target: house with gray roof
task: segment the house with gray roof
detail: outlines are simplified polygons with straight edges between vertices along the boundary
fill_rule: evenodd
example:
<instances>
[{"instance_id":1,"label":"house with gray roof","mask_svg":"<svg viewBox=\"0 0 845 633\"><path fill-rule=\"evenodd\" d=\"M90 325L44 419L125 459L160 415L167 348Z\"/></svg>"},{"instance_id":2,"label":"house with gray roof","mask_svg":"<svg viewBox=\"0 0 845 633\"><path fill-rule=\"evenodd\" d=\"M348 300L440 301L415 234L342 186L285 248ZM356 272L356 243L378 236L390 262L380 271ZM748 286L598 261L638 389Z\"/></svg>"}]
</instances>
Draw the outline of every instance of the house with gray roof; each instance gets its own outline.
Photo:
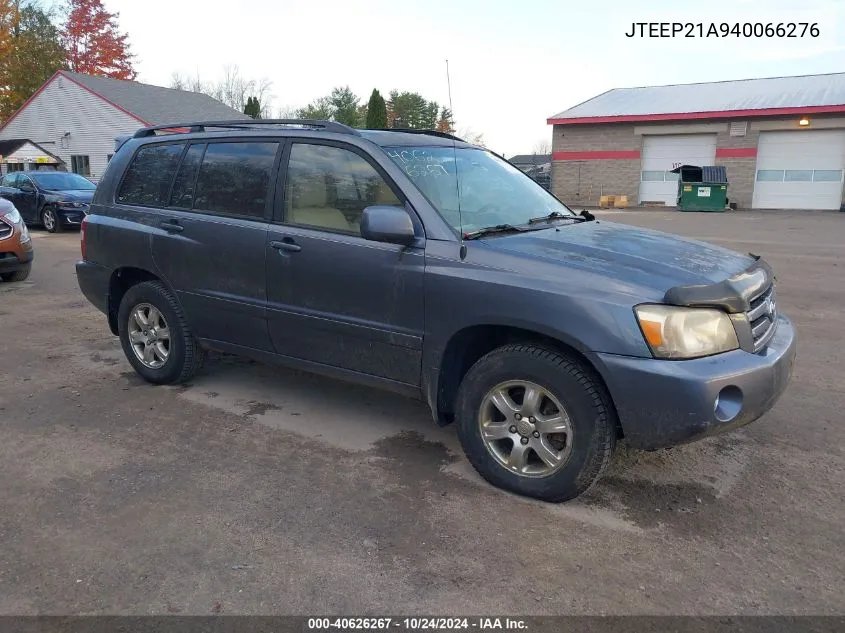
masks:
<instances>
[{"instance_id":1,"label":"house with gray roof","mask_svg":"<svg viewBox=\"0 0 845 633\"><path fill-rule=\"evenodd\" d=\"M45 150L68 169L97 181L102 174L114 151L115 137L135 132L139 127L202 120L245 119L247 116L204 94L134 82L87 75L62 70L57 72L30 97L19 110L0 126L0 141L28 142ZM0 172L5 173L10 167L0 162Z\"/></svg>"},{"instance_id":2,"label":"house with gray roof","mask_svg":"<svg viewBox=\"0 0 845 633\"><path fill-rule=\"evenodd\" d=\"M676 206L678 191L678 174L671 171L680 165L723 166L727 169L729 201L739 208L784 209L840 209L843 204L843 175L845 171L845 73L612 89L547 118L553 127L552 152L552 189L559 198L573 205L596 205L601 195L627 195L630 203L648 205ZM695 189L702 195L713 193L707 186Z\"/></svg>"}]
</instances>

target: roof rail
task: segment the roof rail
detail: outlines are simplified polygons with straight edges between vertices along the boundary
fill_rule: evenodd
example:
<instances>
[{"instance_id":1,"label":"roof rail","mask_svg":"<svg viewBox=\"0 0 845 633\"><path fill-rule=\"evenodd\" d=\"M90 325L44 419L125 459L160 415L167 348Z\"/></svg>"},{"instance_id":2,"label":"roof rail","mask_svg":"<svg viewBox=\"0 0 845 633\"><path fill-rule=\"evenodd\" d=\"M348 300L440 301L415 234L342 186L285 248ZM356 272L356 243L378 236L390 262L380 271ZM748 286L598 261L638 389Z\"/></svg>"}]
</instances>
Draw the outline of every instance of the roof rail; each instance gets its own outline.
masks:
<instances>
[{"instance_id":1,"label":"roof rail","mask_svg":"<svg viewBox=\"0 0 845 633\"><path fill-rule=\"evenodd\" d=\"M461 142L467 142L465 140L446 132L442 132L435 130L403 128L378 128L371 131L382 131L417 134L435 136Z\"/></svg>"},{"instance_id":2,"label":"roof rail","mask_svg":"<svg viewBox=\"0 0 845 633\"><path fill-rule=\"evenodd\" d=\"M248 120L200 121L199 122L173 123L142 128L136 131L132 138L142 138L154 136L157 130L186 130L191 133L205 131L209 128L216 128L236 130L253 129L265 126L297 126L305 128L320 129L330 132L343 134L360 135L357 130L349 126L334 121L302 119L254 119Z\"/></svg>"}]
</instances>

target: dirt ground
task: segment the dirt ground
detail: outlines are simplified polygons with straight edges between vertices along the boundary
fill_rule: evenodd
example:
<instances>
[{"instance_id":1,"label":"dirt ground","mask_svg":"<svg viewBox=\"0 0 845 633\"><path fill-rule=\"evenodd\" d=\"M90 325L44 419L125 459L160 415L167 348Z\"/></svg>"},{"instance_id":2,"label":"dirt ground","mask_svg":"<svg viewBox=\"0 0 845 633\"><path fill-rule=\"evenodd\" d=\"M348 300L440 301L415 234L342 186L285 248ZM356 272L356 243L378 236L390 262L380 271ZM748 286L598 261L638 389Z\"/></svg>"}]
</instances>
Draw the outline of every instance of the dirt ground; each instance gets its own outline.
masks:
<instances>
[{"instance_id":1,"label":"dirt ground","mask_svg":"<svg viewBox=\"0 0 845 633\"><path fill-rule=\"evenodd\" d=\"M607 476L581 500L552 506L502 493L479 480L462 456L453 429L435 429L423 405L394 396L229 357L214 356L189 387L152 387L135 377L101 314L85 301L76 284L73 265L79 254L79 234L50 235L35 230L36 264L28 282L0 285L0 614L316 614L845 614L845 333L845 213L767 213L693 214L653 211L600 212L602 219L664 229L764 255L779 273L779 308L796 320L800 341L794 380L772 413L738 432L668 451L641 453L621 447Z\"/></svg>"}]
</instances>

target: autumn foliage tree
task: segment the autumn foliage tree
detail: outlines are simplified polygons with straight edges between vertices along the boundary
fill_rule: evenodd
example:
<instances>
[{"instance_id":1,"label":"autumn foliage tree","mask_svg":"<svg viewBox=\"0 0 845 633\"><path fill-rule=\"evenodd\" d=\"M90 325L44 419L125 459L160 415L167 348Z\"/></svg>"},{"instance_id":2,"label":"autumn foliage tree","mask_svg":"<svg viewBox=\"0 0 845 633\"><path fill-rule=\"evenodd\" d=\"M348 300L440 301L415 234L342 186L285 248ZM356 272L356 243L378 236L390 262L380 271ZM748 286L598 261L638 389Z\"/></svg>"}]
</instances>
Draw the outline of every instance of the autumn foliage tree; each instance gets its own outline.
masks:
<instances>
[{"instance_id":1,"label":"autumn foliage tree","mask_svg":"<svg viewBox=\"0 0 845 633\"><path fill-rule=\"evenodd\" d=\"M119 79L135 80L134 57L129 50L128 35L120 32L117 22L118 14L108 12L102 4L101 0L68 0L69 15L62 33L70 70L82 73Z\"/></svg>"},{"instance_id":2,"label":"autumn foliage tree","mask_svg":"<svg viewBox=\"0 0 845 633\"><path fill-rule=\"evenodd\" d=\"M37 3L24 1L19 3L15 0L0 0L0 51L0 121L4 120L18 109L37 88L58 70L65 67L65 52L62 46L58 29L52 21L52 13L44 10Z\"/></svg>"}]
</instances>

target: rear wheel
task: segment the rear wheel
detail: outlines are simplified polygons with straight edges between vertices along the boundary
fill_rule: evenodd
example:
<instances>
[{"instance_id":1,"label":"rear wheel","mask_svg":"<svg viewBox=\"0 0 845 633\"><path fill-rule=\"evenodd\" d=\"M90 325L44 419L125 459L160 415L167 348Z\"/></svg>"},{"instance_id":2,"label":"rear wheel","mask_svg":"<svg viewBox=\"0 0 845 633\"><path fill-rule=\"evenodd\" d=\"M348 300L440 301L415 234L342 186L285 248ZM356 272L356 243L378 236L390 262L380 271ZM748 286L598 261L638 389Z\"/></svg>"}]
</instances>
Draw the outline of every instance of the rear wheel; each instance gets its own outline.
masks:
<instances>
[{"instance_id":1,"label":"rear wheel","mask_svg":"<svg viewBox=\"0 0 845 633\"><path fill-rule=\"evenodd\" d=\"M4 281L9 282L18 282L23 281L28 278L31 271L31 264L27 264L22 268L13 272L4 273L0 274L0 278Z\"/></svg>"},{"instance_id":2,"label":"rear wheel","mask_svg":"<svg viewBox=\"0 0 845 633\"><path fill-rule=\"evenodd\" d=\"M606 392L591 370L575 359L549 349L528 345L508 345L495 350L480 359L464 377L458 394L457 417L459 438L470 462L487 481L506 490L547 501L559 502L573 499L587 490L600 476L609 463L615 444L615 414Z\"/></svg>"},{"instance_id":3,"label":"rear wheel","mask_svg":"<svg viewBox=\"0 0 845 633\"><path fill-rule=\"evenodd\" d=\"M157 384L183 383L190 379L202 365L207 354L191 333L184 315L175 297L161 281L150 281L135 285L128 290L121 301L118 313L118 330L124 353L136 372L149 382Z\"/></svg>"},{"instance_id":4,"label":"rear wheel","mask_svg":"<svg viewBox=\"0 0 845 633\"><path fill-rule=\"evenodd\" d=\"M52 233L63 232L63 227L58 212L52 207L46 206L41 213L41 220L44 227L48 232Z\"/></svg>"}]
</instances>

